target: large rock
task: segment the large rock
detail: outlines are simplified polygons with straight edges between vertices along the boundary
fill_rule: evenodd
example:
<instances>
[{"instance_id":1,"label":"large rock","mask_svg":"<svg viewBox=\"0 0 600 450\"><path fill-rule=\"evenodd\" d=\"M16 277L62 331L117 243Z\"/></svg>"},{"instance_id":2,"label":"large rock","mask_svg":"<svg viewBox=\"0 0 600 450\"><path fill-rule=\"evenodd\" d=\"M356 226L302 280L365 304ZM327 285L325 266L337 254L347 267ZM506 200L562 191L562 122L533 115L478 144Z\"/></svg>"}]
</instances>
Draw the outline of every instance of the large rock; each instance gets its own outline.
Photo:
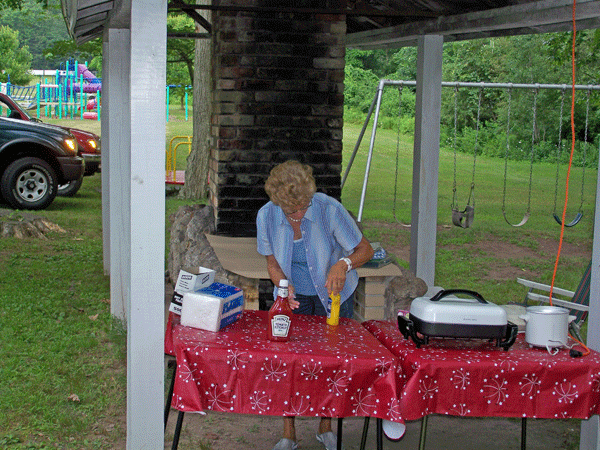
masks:
<instances>
[{"instance_id":1,"label":"large rock","mask_svg":"<svg viewBox=\"0 0 600 450\"><path fill-rule=\"evenodd\" d=\"M410 305L413 299L424 295L428 289L426 284L422 279L418 278L408 270L401 268L402 276L394 277L390 282L385 292L385 303L384 318L387 320L396 320L398 311L401 310L410 310Z\"/></svg>"},{"instance_id":2,"label":"large rock","mask_svg":"<svg viewBox=\"0 0 600 450\"><path fill-rule=\"evenodd\" d=\"M243 289L246 307L257 310L258 300L258 280L254 280L234 274L224 269L205 235L215 232L214 212L212 207L203 205L181 206L178 211L170 216L171 228L171 233L169 245L168 266L168 278L174 286L180 270L184 268L192 268L200 266L215 270L215 280L223 283L230 284Z\"/></svg>"}]
</instances>

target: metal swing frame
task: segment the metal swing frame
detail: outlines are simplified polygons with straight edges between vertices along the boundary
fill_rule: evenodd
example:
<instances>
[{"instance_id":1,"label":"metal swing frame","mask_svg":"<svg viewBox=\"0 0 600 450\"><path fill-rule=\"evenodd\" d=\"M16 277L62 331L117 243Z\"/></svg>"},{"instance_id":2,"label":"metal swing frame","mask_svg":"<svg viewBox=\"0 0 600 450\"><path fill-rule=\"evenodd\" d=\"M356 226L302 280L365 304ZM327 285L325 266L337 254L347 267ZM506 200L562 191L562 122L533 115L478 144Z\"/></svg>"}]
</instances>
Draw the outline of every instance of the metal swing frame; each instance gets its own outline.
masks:
<instances>
[{"instance_id":1,"label":"metal swing frame","mask_svg":"<svg viewBox=\"0 0 600 450\"><path fill-rule=\"evenodd\" d=\"M343 188L369 123L374 112L374 118L369 146L369 149L365 171L357 221L361 223L363 213L370 169L372 160L383 90L386 85L397 86L416 86L416 81L402 81L381 79L378 84L377 90L369 109L356 143L341 181L341 188ZM473 87L503 89L507 89L509 93L509 108L507 120L507 155L510 148L509 140L510 130L510 93L512 89L546 89L562 89L567 85L553 84L528 84L506 83L472 82L441 82L442 87ZM529 198L527 210L521 221L515 225L507 219L505 209L507 158L505 158L505 168L502 213L507 223L516 227L524 225L530 217L530 204L532 171L530 171L530 181ZM600 91L600 85L574 85L575 90ZM532 136L533 140L535 136L535 117L534 119ZM532 147L532 159L534 150ZM466 214L470 212L465 209Z\"/></svg>"}]
</instances>

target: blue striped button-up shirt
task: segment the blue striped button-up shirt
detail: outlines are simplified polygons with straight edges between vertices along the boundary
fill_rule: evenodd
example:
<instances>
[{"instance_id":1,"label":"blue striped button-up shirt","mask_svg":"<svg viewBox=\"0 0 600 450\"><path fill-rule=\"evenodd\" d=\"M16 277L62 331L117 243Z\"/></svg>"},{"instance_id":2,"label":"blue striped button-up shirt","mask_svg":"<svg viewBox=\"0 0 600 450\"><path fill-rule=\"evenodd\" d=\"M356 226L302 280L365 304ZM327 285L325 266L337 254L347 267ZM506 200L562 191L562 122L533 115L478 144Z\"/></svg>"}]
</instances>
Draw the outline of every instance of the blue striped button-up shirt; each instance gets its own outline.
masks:
<instances>
[{"instance_id":1,"label":"blue striped button-up shirt","mask_svg":"<svg viewBox=\"0 0 600 450\"><path fill-rule=\"evenodd\" d=\"M326 307L328 296L325 284L329 270L340 258L351 254L362 238L362 234L354 220L340 202L322 193L317 193L313 196L311 205L305 213L300 226L306 249L308 269L318 295L322 303ZM257 217L257 251L264 256L273 255L287 278L291 281L291 267L293 244L293 230L280 207L268 202L259 211ZM351 270L347 275L346 282L340 294L343 303L354 291L358 283L358 276L355 270Z\"/></svg>"}]
</instances>

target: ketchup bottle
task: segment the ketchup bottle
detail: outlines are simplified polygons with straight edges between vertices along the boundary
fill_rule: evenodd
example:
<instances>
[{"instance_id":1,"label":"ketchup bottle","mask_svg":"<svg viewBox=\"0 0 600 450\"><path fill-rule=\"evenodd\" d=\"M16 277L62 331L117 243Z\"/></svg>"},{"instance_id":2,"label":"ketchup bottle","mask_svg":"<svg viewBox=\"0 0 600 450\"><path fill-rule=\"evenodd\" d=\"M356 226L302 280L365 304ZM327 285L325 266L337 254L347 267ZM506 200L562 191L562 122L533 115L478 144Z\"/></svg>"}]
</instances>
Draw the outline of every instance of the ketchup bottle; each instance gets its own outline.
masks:
<instances>
[{"instance_id":1,"label":"ketchup bottle","mask_svg":"<svg viewBox=\"0 0 600 450\"><path fill-rule=\"evenodd\" d=\"M288 280L284 279L280 280L276 299L269 311L268 316L268 326L267 335L269 340L282 342L289 340L291 329L291 325L293 313L288 301Z\"/></svg>"}]
</instances>

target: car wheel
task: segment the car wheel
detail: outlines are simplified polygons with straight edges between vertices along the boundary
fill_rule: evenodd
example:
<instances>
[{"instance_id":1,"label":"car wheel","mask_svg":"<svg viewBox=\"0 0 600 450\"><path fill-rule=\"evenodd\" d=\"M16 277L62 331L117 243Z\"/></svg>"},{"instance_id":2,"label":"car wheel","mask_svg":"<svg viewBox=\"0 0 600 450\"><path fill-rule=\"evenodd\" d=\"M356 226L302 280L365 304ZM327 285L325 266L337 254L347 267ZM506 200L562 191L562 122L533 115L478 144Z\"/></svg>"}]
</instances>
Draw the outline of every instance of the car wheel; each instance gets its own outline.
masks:
<instances>
[{"instance_id":1,"label":"car wheel","mask_svg":"<svg viewBox=\"0 0 600 450\"><path fill-rule=\"evenodd\" d=\"M52 203L57 194L57 178L55 173L51 166L42 159L30 157L26 157L14 161L7 167L2 176L0 188L3 197L13 208L31 210L35 210L44 209Z\"/></svg>"},{"instance_id":2,"label":"car wheel","mask_svg":"<svg viewBox=\"0 0 600 450\"><path fill-rule=\"evenodd\" d=\"M83 175L77 180L73 180L65 184L58 185L58 189L57 196L71 197L75 195L78 191L82 185L83 181Z\"/></svg>"}]
</instances>

